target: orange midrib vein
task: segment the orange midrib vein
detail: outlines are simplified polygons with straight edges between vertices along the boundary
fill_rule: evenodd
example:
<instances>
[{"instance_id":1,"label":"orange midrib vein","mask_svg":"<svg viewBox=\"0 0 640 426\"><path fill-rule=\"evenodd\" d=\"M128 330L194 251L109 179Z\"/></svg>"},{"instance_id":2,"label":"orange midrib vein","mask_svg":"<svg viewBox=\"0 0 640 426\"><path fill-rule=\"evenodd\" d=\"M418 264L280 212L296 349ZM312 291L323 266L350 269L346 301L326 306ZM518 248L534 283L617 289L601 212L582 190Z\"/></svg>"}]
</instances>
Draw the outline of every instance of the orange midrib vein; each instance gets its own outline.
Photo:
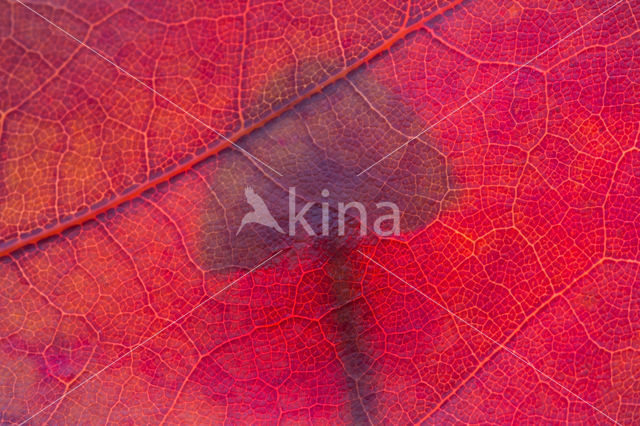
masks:
<instances>
[{"instance_id":1,"label":"orange midrib vein","mask_svg":"<svg viewBox=\"0 0 640 426\"><path fill-rule=\"evenodd\" d=\"M122 195L113 198L99 207L90 209L86 212L75 216L27 237L10 240L0 244L0 257L6 256L13 252L31 244L35 244L47 238L60 234L66 230L75 226L80 225L120 205L136 198L145 192L157 186L190 169L203 161L225 149L231 147L232 143L224 141L172 169L152 179ZM388 50L398 41L404 38L409 34L420 29L429 21L458 6L463 0L456 0L433 12L416 23L402 29L386 41L363 57L333 76L325 80L303 94L287 103L261 120L241 130L228 138L234 144L239 140L277 118L303 101L320 92L335 82L344 78L350 73L380 54Z\"/></svg>"}]
</instances>

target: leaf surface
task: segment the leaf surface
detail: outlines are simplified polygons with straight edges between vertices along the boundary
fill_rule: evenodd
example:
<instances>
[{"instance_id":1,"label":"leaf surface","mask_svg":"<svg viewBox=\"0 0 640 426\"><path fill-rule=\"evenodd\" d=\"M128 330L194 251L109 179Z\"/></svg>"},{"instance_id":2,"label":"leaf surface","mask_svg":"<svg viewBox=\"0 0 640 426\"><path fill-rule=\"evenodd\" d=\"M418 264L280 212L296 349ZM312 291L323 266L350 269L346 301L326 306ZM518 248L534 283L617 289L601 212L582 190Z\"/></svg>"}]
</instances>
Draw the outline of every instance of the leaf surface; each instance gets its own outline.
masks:
<instances>
[{"instance_id":1,"label":"leaf surface","mask_svg":"<svg viewBox=\"0 0 640 426\"><path fill-rule=\"evenodd\" d=\"M2 119L0 177L1 294L0 337L0 413L4 422L61 423L336 423L638 423L639 356L640 162L638 139L640 80L640 10L634 2L467 2L330 2L313 5L302 2L71 2L6 3L0 8ZM253 223L237 233L247 211L246 187L263 197L278 224L288 223L291 186L298 209L315 202L305 216L317 235L308 235L299 225L293 237ZM393 201L401 209L400 236L380 238L372 232L377 202ZM348 214L345 235L339 235L339 202L361 201L368 214L366 237L359 234L362 219ZM328 235L322 235L323 203L328 206ZM65 31L92 48L93 52L70 38Z\"/></svg>"}]
</instances>

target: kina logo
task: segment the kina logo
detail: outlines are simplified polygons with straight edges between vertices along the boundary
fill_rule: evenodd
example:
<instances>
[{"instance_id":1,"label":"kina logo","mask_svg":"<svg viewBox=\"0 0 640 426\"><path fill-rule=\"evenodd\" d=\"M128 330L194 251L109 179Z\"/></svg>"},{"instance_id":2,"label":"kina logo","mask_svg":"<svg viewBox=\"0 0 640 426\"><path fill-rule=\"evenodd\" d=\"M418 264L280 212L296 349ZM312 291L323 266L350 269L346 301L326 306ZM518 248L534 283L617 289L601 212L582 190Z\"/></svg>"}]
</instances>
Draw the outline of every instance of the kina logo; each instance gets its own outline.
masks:
<instances>
[{"instance_id":1,"label":"kina logo","mask_svg":"<svg viewBox=\"0 0 640 426\"><path fill-rule=\"evenodd\" d=\"M252 211L245 214L236 233L237 236L245 226L251 224L258 224L273 229L282 234L288 233L289 236L296 236L296 230L300 227L310 236L317 236L319 231L322 236L328 236L330 232L330 213L331 207L328 199L330 191L324 188L321 192L322 202L308 202L299 210L296 201L296 187L290 187L288 193L288 228L286 233L275 219L264 200L252 187L246 187L244 192L247 203L252 207ZM398 235L400 231L400 211L397 205L391 202L379 202L374 205L378 216L373 225L373 231L380 236ZM367 219L369 215L365 204L357 201L346 202L338 202L335 211L337 211L337 236L344 236L347 219L347 211L355 212L359 226L361 236L365 235L368 231ZM312 227L305 216L312 208L319 205L321 209L321 225L321 231ZM380 210L386 210L386 214L380 214Z\"/></svg>"},{"instance_id":2,"label":"kina logo","mask_svg":"<svg viewBox=\"0 0 640 426\"><path fill-rule=\"evenodd\" d=\"M271 213L262 198L254 191L252 187L246 187L244 192L247 202L254 210L244 215L236 235L238 235L243 227L247 224L251 224L254 223L269 227L283 234L284 232Z\"/></svg>"}]
</instances>

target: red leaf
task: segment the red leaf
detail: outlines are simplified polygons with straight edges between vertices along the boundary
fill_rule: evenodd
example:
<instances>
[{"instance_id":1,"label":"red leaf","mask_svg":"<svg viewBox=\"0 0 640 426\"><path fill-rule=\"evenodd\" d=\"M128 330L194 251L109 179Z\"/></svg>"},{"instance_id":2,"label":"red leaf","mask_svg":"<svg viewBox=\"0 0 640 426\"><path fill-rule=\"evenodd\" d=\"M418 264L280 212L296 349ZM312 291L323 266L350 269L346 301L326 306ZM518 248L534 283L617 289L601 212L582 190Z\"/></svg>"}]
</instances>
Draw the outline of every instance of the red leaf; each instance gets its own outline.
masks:
<instances>
[{"instance_id":1,"label":"red leaf","mask_svg":"<svg viewBox=\"0 0 640 426\"><path fill-rule=\"evenodd\" d=\"M639 338L640 164L638 137L640 81L640 10L635 4L577 1L546 4L498 1L398 2L213 2L97 1L23 3L16 0L0 7L0 126L0 281L0 411L3 422L58 423L280 423L488 423L638 423ZM382 236L374 223L381 214L381 201L398 205L400 235ZM242 221L260 196L275 220L270 228ZM300 224L288 236L292 201L297 211L312 203L305 217L314 236ZM341 233L339 203L360 202L368 217L350 214Z\"/></svg>"}]
</instances>

